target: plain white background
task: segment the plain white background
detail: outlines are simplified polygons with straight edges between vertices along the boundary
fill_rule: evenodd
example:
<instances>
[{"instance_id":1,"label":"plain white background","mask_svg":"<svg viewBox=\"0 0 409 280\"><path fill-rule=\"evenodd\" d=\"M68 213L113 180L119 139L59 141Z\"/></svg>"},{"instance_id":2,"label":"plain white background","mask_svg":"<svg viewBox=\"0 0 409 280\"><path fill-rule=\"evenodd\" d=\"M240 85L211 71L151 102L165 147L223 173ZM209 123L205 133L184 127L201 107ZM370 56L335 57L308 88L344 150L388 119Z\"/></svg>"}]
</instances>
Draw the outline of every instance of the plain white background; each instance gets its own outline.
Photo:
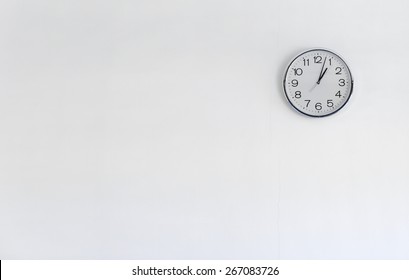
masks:
<instances>
[{"instance_id":1,"label":"plain white background","mask_svg":"<svg viewBox=\"0 0 409 280\"><path fill-rule=\"evenodd\" d=\"M376 1L355 0L335 1L249 1L239 0L197 1L121 0L41 1L1 0L0 5L0 259L388 259L409 258L409 55L409 2L404 0ZM340 112L328 118L314 119L297 114L286 102L281 87L283 73L290 58L311 47L324 47L336 51L348 62L355 80L355 88L350 101Z\"/></svg>"}]
</instances>

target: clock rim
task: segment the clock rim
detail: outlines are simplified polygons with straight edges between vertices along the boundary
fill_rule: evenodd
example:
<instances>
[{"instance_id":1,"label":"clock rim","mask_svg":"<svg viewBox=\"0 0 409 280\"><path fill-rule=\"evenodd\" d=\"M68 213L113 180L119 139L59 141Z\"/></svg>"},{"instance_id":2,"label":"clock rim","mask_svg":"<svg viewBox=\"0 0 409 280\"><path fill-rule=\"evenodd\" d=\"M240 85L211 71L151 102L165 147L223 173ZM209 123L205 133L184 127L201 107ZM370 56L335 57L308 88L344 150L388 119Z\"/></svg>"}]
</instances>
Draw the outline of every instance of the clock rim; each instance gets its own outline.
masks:
<instances>
[{"instance_id":1,"label":"clock rim","mask_svg":"<svg viewBox=\"0 0 409 280\"><path fill-rule=\"evenodd\" d=\"M300 53L293 58L288 65L284 74L283 83L283 88L286 99L293 109L302 114L310 117L319 118L330 116L338 112L348 103L353 92L354 82L353 78L352 73L347 63L342 56L331 50L324 48L311 48ZM315 51L323 51L331 53L339 58L344 63L348 70L350 78L351 78L351 86L348 98L345 101L338 109L334 111L324 115L313 115L302 111L296 107L295 106L290 100L286 90L286 79L288 71L290 67L296 59L305 54L310 52L314 52Z\"/></svg>"}]
</instances>

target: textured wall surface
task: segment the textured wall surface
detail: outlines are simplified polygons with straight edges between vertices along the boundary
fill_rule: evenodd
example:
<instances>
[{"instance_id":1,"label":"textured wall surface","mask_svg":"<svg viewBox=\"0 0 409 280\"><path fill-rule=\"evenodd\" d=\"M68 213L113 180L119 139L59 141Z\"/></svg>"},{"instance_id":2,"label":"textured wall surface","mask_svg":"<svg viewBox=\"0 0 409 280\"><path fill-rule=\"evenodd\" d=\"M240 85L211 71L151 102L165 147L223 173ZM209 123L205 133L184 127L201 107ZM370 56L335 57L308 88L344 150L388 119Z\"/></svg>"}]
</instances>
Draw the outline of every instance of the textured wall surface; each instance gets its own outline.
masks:
<instances>
[{"instance_id":1,"label":"textured wall surface","mask_svg":"<svg viewBox=\"0 0 409 280\"><path fill-rule=\"evenodd\" d=\"M408 0L368 1L362 0L328 1L321 0L273 1L214 0L208 1L122 0L40 1L4 0L0 2L0 259L88 259L363 259L409 258L409 39ZM346 107L332 117L317 119L301 116L288 105L280 86L287 63L298 53L311 47L325 47L338 52L349 63L355 82L354 93Z\"/></svg>"}]
</instances>

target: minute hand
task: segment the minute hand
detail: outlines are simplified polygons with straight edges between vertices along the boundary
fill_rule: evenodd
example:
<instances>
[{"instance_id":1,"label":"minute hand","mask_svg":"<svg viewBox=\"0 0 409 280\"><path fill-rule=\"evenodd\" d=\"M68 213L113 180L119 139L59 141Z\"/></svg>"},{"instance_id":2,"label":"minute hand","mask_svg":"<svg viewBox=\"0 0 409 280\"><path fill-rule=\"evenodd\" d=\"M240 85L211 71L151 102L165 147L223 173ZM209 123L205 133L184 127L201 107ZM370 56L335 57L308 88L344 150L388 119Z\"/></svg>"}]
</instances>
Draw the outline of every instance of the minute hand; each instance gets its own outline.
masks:
<instances>
[{"instance_id":1,"label":"minute hand","mask_svg":"<svg viewBox=\"0 0 409 280\"><path fill-rule=\"evenodd\" d=\"M325 57L324 62L322 66L322 69L321 69L317 83L318 84L319 84L327 69L327 67L324 72L323 72L327 57Z\"/></svg>"}]
</instances>

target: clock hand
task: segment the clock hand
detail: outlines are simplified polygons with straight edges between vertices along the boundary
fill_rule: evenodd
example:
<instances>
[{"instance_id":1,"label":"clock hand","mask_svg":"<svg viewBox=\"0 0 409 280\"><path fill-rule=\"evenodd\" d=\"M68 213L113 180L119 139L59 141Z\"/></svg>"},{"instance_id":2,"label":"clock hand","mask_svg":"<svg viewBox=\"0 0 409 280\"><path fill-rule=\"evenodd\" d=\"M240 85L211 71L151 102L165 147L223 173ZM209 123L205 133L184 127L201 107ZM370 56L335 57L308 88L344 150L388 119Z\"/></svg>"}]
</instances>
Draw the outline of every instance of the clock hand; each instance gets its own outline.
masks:
<instances>
[{"instance_id":1,"label":"clock hand","mask_svg":"<svg viewBox=\"0 0 409 280\"><path fill-rule=\"evenodd\" d=\"M317 83L318 84L319 84L322 77L323 70L326 62L327 57L325 57L324 62L321 69Z\"/></svg>"},{"instance_id":2,"label":"clock hand","mask_svg":"<svg viewBox=\"0 0 409 280\"><path fill-rule=\"evenodd\" d=\"M315 83L311 89L310 88L309 92L312 92L315 88L317 85L317 83Z\"/></svg>"},{"instance_id":3,"label":"clock hand","mask_svg":"<svg viewBox=\"0 0 409 280\"><path fill-rule=\"evenodd\" d=\"M328 69L327 67L319 78L318 82L317 83L319 84L321 80L324 76L326 72Z\"/></svg>"}]
</instances>

